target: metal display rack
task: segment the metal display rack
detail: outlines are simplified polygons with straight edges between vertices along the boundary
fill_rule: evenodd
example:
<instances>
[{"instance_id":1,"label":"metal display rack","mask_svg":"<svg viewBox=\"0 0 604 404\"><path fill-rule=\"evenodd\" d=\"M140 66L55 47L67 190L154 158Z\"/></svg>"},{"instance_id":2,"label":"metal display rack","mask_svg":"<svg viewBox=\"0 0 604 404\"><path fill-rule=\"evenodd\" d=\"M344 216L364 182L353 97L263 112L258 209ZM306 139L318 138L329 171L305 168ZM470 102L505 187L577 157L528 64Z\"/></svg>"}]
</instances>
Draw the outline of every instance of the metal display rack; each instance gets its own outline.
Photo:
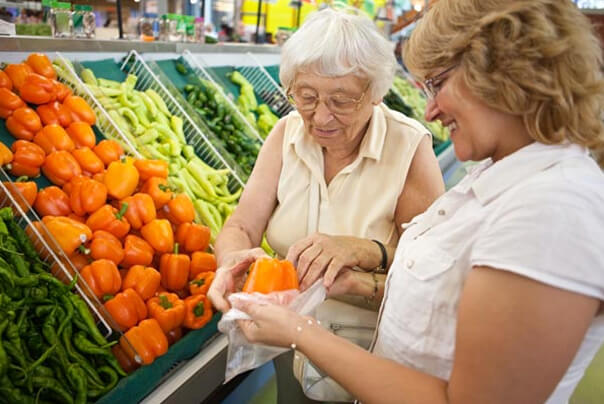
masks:
<instances>
[{"instance_id":1,"label":"metal display rack","mask_svg":"<svg viewBox=\"0 0 604 404\"><path fill-rule=\"evenodd\" d=\"M154 72L137 51L131 51L125 59L120 68L124 73L137 75L138 79L135 88L140 91L144 91L150 88L157 92L165 102L171 114L180 116L184 122L183 129L186 141L190 145L194 148L197 155L209 165L216 169L228 169L231 174L228 185L229 189L233 192L245 184L239 169L234 162L227 160L226 153L219 151L217 147L201 128L200 124L183 107L186 103L182 97L178 94L180 100L177 100L174 92L169 91L165 84L159 78L158 73Z\"/></svg>"},{"instance_id":2,"label":"metal display rack","mask_svg":"<svg viewBox=\"0 0 604 404\"><path fill-rule=\"evenodd\" d=\"M288 102L288 97L280 86L270 75L258 60L251 52L246 52L247 57L253 61L253 65L241 65L236 68L250 83L254 88L255 91L262 100L265 103L280 117L285 116L295 108Z\"/></svg>"},{"instance_id":3,"label":"metal display rack","mask_svg":"<svg viewBox=\"0 0 604 404\"><path fill-rule=\"evenodd\" d=\"M58 80L68 86L77 95L85 99L88 104L92 106L97 115L97 120L96 125L101 131L105 137L116 141L121 144L125 151L137 158L142 157L137 148L132 142L121 130L107 111L80 78L79 73L84 68L77 62L72 63L65 58L60 52L56 52L56 58L61 64L63 68L67 70L69 77L59 77Z\"/></svg>"},{"instance_id":4,"label":"metal display rack","mask_svg":"<svg viewBox=\"0 0 604 404\"><path fill-rule=\"evenodd\" d=\"M246 126L250 134L257 138L263 144L264 140L257 131L243 115L239 109L234 103L230 96L227 95L224 91L225 85L219 77L212 73L207 64L200 56L196 57L188 50L183 51L183 58L196 75L212 83L223 99L227 102L231 109Z\"/></svg>"},{"instance_id":5,"label":"metal display rack","mask_svg":"<svg viewBox=\"0 0 604 404\"><path fill-rule=\"evenodd\" d=\"M56 276L72 282L77 271L70 260L41 220L14 184L11 178L4 169L0 167L0 207L10 207L14 210L16 222L28 232L36 251L40 252L40 259L44 262L54 271ZM82 278L78 277L75 283L74 288L90 309L97 320L97 325L102 334L107 338L120 338L122 334L117 326L105 308Z\"/></svg>"}]
</instances>

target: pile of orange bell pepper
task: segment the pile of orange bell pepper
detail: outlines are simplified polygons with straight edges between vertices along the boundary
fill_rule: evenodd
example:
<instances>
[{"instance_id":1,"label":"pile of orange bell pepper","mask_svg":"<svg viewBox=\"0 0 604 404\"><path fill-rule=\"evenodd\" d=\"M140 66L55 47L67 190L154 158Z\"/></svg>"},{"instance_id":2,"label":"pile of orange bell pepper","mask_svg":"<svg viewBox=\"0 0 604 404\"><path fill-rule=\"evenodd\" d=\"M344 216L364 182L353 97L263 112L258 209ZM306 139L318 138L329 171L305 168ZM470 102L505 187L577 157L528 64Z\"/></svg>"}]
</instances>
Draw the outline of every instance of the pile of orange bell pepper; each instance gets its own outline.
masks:
<instances>
[{"instance_id":1,"label":"pile of orange bell pepper","mask_svg":"<svg viewBox=\"0 0 604 404\"><path fill-rule=\"evenodd\" d=\"M132 347L145 364L150 363L187 330L201 328L212 318L213 310L206 295L216 269L216 258L207 250L210 242L210 228L193 222L196 214L190 197L172 191L167 184L168 163L158 160L139 160L126 156L120 145L111 139L97 142L92 126L97 118L82 98L65 93L55 82L54 70L48 68L45 57L34 55L22 64L9 65L0 75L0 116L7 119L7 126L16 139L11 148L0 147L0 163L14 175L33 177L44 174L54 185L28 195L28 201L42 218L44 224L87 285L88 293L100 299L110 316L109 323L123 332L126 338L113 350L126 368L132 368L135 357ZM36 111L27 105L38 104Z\"/></svg>"}]
</instances>

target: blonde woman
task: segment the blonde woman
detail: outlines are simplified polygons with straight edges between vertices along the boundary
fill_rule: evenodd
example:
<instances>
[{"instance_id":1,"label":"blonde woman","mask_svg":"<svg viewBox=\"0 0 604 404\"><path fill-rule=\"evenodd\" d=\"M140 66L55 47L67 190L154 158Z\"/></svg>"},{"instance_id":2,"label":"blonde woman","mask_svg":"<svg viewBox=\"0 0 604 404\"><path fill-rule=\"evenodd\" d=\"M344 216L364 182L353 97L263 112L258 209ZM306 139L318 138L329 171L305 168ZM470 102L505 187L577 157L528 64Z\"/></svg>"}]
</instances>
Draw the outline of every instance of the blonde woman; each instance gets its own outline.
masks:
<instances>
[{"instance_id":1,"label":"blonde woman","mask_svg":"<svg viewBox=\"0 0 604 404\"><path fill-rule=\"evenodd\" d=\"M332 296L347 294L371 297L373 292L382 287L384 276L369 273L381 267L385 273L393 257L396 244L402 231L401 224L423 211L444 191L443 181L427 130L416 121L389 109L380 101L392 85L396 63L391 44L379 34L371 21L366 17L326 8L308 18L304 25L284 45L281 56L280 77L297 110L279 121L265 142L238 206L217 238L215 249L220 268L208 294L217 310L229 310L227 295L236 290L251 262L265 253L259 248L264 231L270 245L282 257L295 263L303 290L322 277ZM276 359L279 402L290 404L306 400L292 375L292 355ZM332 287L333 279L339 275L342 281Z\"/></svg>"},{"instance_id":2,"label":"blonde woman","mask_svg":"<svg viewBox=\"0 0 604 404\"><path fill-rule=\"evenodd\" d=\"M244 306L253 319L240 324L250 341L286 347L293 344L323 370L364 403L566 403L604 338L604 175L591 154L598 157L604 146L602 51L588 21L570 0L439 0L421 20L404 48L404 63L432 96L425 116L449 127L458 159L481 161L462 181L404 227L388 277L372 352L367 352L329 333L316 323L277 306Z\"/></svg>"}]
</instances>

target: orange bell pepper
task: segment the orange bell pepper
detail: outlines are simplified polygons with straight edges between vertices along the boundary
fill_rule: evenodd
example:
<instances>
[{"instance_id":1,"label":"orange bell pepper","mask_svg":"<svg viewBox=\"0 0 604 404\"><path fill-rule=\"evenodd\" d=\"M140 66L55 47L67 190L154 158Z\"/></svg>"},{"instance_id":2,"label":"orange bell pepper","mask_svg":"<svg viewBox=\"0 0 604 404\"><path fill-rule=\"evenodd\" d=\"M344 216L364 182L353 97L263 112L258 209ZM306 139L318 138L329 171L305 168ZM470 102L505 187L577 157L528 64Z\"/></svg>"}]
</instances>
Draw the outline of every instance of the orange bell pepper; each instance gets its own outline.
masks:
<instances>
[{"instance_id":1,"label":"orange bell pepper","mask_svg":"<svg viewBox=\"0 0 604 404\"><path fill-rule=\"evenodd\" d=\"M5 186L24 212L28 212L31 206L33 206L37 196L37 186L35 182L31 181L24 181L27 177L20 177L14 182L4 182Z\"/></svg>"},{"instance_id":2,"label":"orange bell pepper","mask_svg":"<svg viewBox=\"0 0 604 404\"><path fill-rule=\"evenodd\" d=\"M164 333L167 333L181 326L184 320L186 308L184 303L175 293L165 293L165 292L148 300L147 305L149 316L157 320Z\"/></svg>"},{"instance_id":3,"label":"orange bell pepper","mask_svg":"<svg viewBox=\"0 0 604 404\"><path fill-rule=\"evenodd\" d=\"M81 216L90 213L95 212L99 209L106 203L107 193L106 187L101 183L89 178L82 176L76 176L71 181L70 203L72 210L76 215Z\"/></svg>"},{"instance_id":4,"label":"orange bell pepper","mask_svg":"<svg viewBox=\"0 0 604 404\"><path fill-rule=\"evenodd\" d=\"M43 149L34 143L24 140L18 140L13 143L11 147L13 154L13 159L10 171L13 176L26 176L31 178L39 176L40 172L40 167L45 163L46 155Z\"/></svg>"},{"instance_id":5,"label":"orange bell pepper","mask_svg":"<svg viewBox=\"0 0 604 404\"><path fill-rule=\"evenodd\" d=\"M73 121L82 121L87 123L90 125L94 125L96 121L96 116L93 110L83 98L78 96L70 95L64 99L63 104L67 107L72 111L72 117Z\"/></svg>"},{"instance_id":6,"label":"orange bell pepper","mask_svg":"<svg viewBox=\"0 0 604 404\"><path fill-rule=\"evenodd\" d=\"M68 96L72 95L72 93L71 89L64 84L56 80L52 80L55 87L55 91L57 95L57 99L59 102L63 102Z\"/></svg>"},{"instance_id":7,"label":"orange bell pepper","mask_svg":"<svg viewBox=\"0 0 604 404\"><path fill-rule=\"evenodd\" d=\"M126 204L122 204L120 211L108 204L102 207L90 215L86 222L92 231L101 230L105 230L120 239L124 238L128 233L130 229L130 225L124 216L127 206Z\"/></svg>"},{"instance_id":8,"label":"orange bell pepper","mask_svg":"<svg viewBox=\"0 0 604 404\"><path fill-rule=\"evenodd\" d=\"M151 364L156 358L166 353L168 349L168 340L156 319L148 319L141 321L139 325L127 331L120 339L120 345L128 357L135 358L137 353L145 365Z\"/></svg>"},{"instance_id":9,"label":"orange bell pepper","mask_svg":"<svg viewBox=\"0 0 604 404\"><path fill-rule=\"evenodd\" d=\"M33 69L28 65L24 63L18 64L10 64L5 67L4 71L9 77L11 81L14 88L18 91L22 87L25 82L26 77L30 74L33 73Z\"/></svg>"},{"instance_id":10,"label":"orange bell pepper","mask_svg":"<svg viewBox=\"0 0 604 404\"><path fill-rule=\"evenodd\" d=\"M216 271L217 267L217 262L214 254L206 252L199 251L195 252L191 255L190 278L191 280L195 278L199 273L206 272L212 272Z\"/></svg>"},{"instance_id":11,"label":"orange bell pepper","mask_svg":"<svg viewBox=\"0 0 604 404\"><path fill-rule=\"evenodd\" d=\"M93 231L92 240L89 246L90 252L90 256L95 260L105 259L111 261L118 266L124 257L124 250L120 241L111 233L101 230Z\"/></svg>"},{"instance_id":12,"label":"orange bell pepper","mask_svg":"<svg viewBox=\"0 0 604 404\"><path fill-rule=\"evenodd\" d=\"M14 111L19 108L25 107L25 104L21 98L17 95L8 89L2 87L0 90L0 118L5 119L11 116Z\"/></svg>"},{"instance_id":13,"label":"orange bell pepper","mask_svg":"<svg viewBox=\"0 0 604 404\"><path fill-rule=\"evenodd\" d=\"M123 282L123 289L131 288L137 291L141 298L146 301L154 296L160 284L161 276L159 272L154 267L146 267L142 265L133 265L128 271Z\"/></svg>"},{"instance_id":14,"label":"orange bell pepper","mask_svg":"<svg viewBox=\"0 0 604 404\"><path fill-rule=\"evenodd\" d=\"M83 147L73 150L71 153L76 160L80 166L84 174L88 176L93 176L104 171L104 164L96 154L88 147ZM104 183L104 180L99 182Z\"/></svg>"},{"instance_id":15,"label":"orange bell pepper","mask_svg":"<svg viewBox=\"0 0 604 404\"><path fill-rule=\"evenodd\" d=\"M183 193L178 195L167 203L166 207L164 207L168 220L172 223L176 225L183 223L188 223L192 222L195 218L195 211L193 203L187 195Z\"/></svg>"},{"instance_id":16,"label":"orange bell pepper","mask_svg":"<svg viewBox=\"0 0 604 404\"><path fill-rule=\"evenodd\" d=\"M168 220L162 219L155 219L143 226L140 230L142 236L153 248L157 253L166 253L172 251L174 248L174 237L172 228Z\"/></svg>"},{"instance_id":17,"label":"orange bell pepper","mask_svg":"<svg viewBox=\"0 0 604 404\"><path fill-rule=\"evenodd\" d=\"M122 147L116 142L112 140L103 140L93 147L93 150L98 157L102 160L106 167L112 162L120 160L124 154Z\"/></svg>"},{"instance_id":18,"label":"orange bell pepper","mask_svg":"<svg viewBox=\"0 0 604 404\"><path fill-rule=\"evenodd\" d=\"M200 224L188 223L183 223L178 226L176 233L175 240L186 252L191 253L205 250L209 244L211 231L208 227Z\"/></svg>"},{"instance_id":19,"label":"orange bell pepper","mask_svg":"<svg viewBox=\"0 0 604 404\"><path fill-rule=\"evenodd\" d=\"M59 124L51 124L46 126L36 134L33 141L41 147L45 151L47 155L53 152L62 150L69 151L69 152L75 149L75 145L64 129Z\"/></svg>"},{"instance_id":20,"label":"orange bell pepper","mask_svg":"<svg viewBox=\"0 0 604 404\"><path fill-rule=\"evenodd\" d=\"M244 285L242 291L249 293L255 292L264 293L268 293L276 291L280 291L299 288L297 273L291 262L284 260L280 260L272 258L260 258L251 265L250 271Z\"/></svg>"},{"instance_id":21,"label":"orange bell pepper","mask_svg":"<svg viewBox=\"0 0 604 404\"><path fill-rule=\"evenodd\" d=\"M156 209L160 209L168 203L172 198L172 193L166 179L158 177L151 177L146 181L140 191L150 195L154 202Z\"/></svg>"},{"instance_id":22,"label":"orange bell pepper","mask_svg":"<svg viewBox=\"0 0 604 404\"><path fill-rule=\"evenodd\" d=\"M81 169L75 158L67 151L56 151L49 154L42 166L42 171L44 174L53 184L61 186L68 182L73 178L82 174Z\"/></svg>"},{"instance_id":23,"label":"orange bell pepper","mask_svg":"<svg viewBox=\"0 0 604 404\"><path fill-rule=\"evenodd\" d=\"M91 149L95 148L96 141L96 137L93 130L91 126L85 122L80 121L78 122L73 122L67 127L66 131L73 141L77 148L87 147Z\"/></svg>"},{"instance_id":24,"label":"orange bell pepper","mask_svg":"<svg viewBox=\"0 0 604 404\"><path fill-rule=\"evenodd\" d=\"M124 258L121 263L121 266L127 268L136 265L148 266L153 261L154 251L152 247L143 239L134 235L129 235L125 237L124 246L124 251L125 253Z\"/></svg>"},{"instance_id":25,"label":"orange bell pepper","mask_svg":"<svg viewBox=\"0 0 604 404\"><path fill-rule=\"evenodd\" d=\"M168 290L173 291L181 290L186 287L189 275L190 265L190 257L185 254L179 254L178 251L179 246L177 242L174 245L174 250L172 254L168 253L163 254L160 259L160 264L161 282L162 286Z\"/></svg>"},{"instance_id":26,"label":"orange bell pepper","mask_svg":"<svg viewBox=\"0 0 604 404\"><path fill-rule=\"evenodd\" d=\"M138 184L139 179L139 175L137 170L131 162L126 159L123 161L115 161L110 163L105 173L104 182L107 187L109 196L115 199L121 200L131 195L135 190Z\"/></svg>"},{"instance_id":27,"label":"orange bell pepper","mask_svg":"<svg viewBox=\"0 0 604 404\"><path fill-rule=\"evenodd\" d=\"M66 217L45 216L41 220L55 239L66 255L70 256L77 249L92 237L92 233L89 227L84 224Z\"/></svg>"},{"instance_id":28,"label":"orange bell pepper","mask_svg":"<svg viewBox=\"0 0 604 404\"><path fill-rule=\"evenodd\" d=\"M187 297L184 301L186 309L185 319L183 323L184 327L191 329L197 329L201 328L211 320L213 312L211 304L208 298L203 294Z\"/></svg>"},{"instance_id":29,"label":"orange bell pepper","mask_svg":"<svg viewBox=\"0 0 604 404\"><path fill-rule=\"evenodd\" d=\"M13 158L13 154L9 148L3 143L0 142L0 166L5 166L9 165L8 169L9 167L10 169L10 163L12 162Z\"/></svg>"},{"instance_id":30,"label":"orange bell pepper","mask_svg":"<svg viewBox=\"0 0 604 404\"><path fill-rule=\"evenodd\" d=\"M104 304L105 307L120 328L124 330L127 330L136 325L139 321L144 320L147 316L147 309L142 299L134 289L129 288L117 294L112 298L108 299Z\"/></svg>"},{"instance_id":31,"label":"orange bell pepper","mask_svg":"<svg viewBox=\"0 0 604 404\"><path fill-rule=\"evenodd\" d=\"M65 192L56 186L49 186L39 191L35 202L34 207L38 214L43 217L48 215L53 216L67 216L71 212L71 208L69 198Z\"/></svg>"},{"instance_id":32,"label":"orange bell pepper","mask_svg":"<svg viewBox=\"0 0 604 404\"><path fill-rule=\"evenodd\" d=\"M86 266L80 271L80 275L88 285L95 296L100 299L106 296L111 296L120 291L121 285L121 278L116 265L113 261L106 259L99 259Z\"/></svg>"},{"instance_id":33,"label":"orange bell pepper","mask_svg":"<svg viewBox=\"0 0 604 404\"><path fill-rule=\"evenodd\" d=\"M45 54L37 53L32 53L27 57L26 64L30 66L33 70L36 73L50 79L56 79L57 75L49 59Z\"/></svg>"},{"instance_id":34,"label":"orange bell pepper","mask_svg":"<svg viewBox=\"0 0 604 404\"><path fill-rule=\"evenodd\" d=\"M193 280L189 282L189 290L191 295L197 295L201 294L206 295L215 277L215 272L202 272L197 275Z\"/></svg>"},{"instance_id":35,"label":"orange bell pepper","mask_svg":"<svg viewBox=\"0 0 604 404\"><path fill-rule=\"evenodd\" d=\"M168 162L161 160L136 160L134 164L138 171L140 175L140 179L144 181L152 177L168 178Z\"/></svg>"},{"instance_id":36,"label":"orange bell pepper","mask_svg":"<svg viewBox=\"0 0 604 404\"><path fill-rule=\"evenodd\" d=\"M35 134L42 129L42 123L37 113L32 109L28 107L22 107L14 110L12 114L6 121L6 128L15 138L29 141L33 140Z\"/></svg>"},{"instance_id":37,"label":"orange bell pepper","mask_svg":"<svg viewBox=\"0 0 604 404\"><path fill-rule=\"evenodd\" d=\"M69 126L72 122L71 112L68 108L64 106L58 101L55 101L47 104L39 105L36 109L36 111L44 125L57 124L65 128Z\"/></svg>"},{"instance_id":38,"label":"orange bell pepper","mask_svg":"<svg viewBox=\"0 0 604 404\"><path fill-rule=\"evenodd\" d=\"M156 219L156 209L152 199L149 195L142 193L137 193L132 196L126 198L122 200L123 203L127 203L128 207L126 211L125 216L128 221L134 229L139 229L144 225Z\"/></svg>"},{"instance_id":39,"label":"orange bell pepper","mask_svg":"<svg viewBox=\"0 0 604 404\"><path fill-rule=\"evenodd\" d=\"M54 83L49 79L41 75L34 73L32 73L27 76L23 85L19 89L19 96L26 102L37 105L49 103L56 100L57 95Z\"/></svg>"},{"instance_id":40,"label":"orange bell pepper","mask_svg":"<svg viewBox=\"0 0 604 404\"><path fill-rule=\"evenodd\" d=\"M9 90L12 90L13 86L12 82L10 78L4 71L0 71L0 88L5 88Z\"/></svg>"}]
</instances>

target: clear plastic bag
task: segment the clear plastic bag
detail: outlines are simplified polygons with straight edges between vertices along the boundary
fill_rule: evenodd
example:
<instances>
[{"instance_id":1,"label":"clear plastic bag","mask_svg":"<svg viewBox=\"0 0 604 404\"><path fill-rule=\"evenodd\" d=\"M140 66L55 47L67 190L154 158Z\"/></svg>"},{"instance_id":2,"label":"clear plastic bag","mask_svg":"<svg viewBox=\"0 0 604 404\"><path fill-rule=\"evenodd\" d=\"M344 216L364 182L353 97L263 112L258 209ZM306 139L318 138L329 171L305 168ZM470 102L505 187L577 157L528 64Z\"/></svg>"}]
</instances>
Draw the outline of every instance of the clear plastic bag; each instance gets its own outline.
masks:
<instances>
[{"instance_id":1,"label":"clear plastic bag","mask_svg":"<svg viewBox=\"0 0 604 404\"><path fill-rule=\"evenodd\" d=\"M229 342L227 356L227 362L225 374L225 383L237 375L248 370L253 369L262 365L282 353L289 349L249 343L237 324L236 320L251 319L247 314L235 308L231 309L223 315L218 325L218 329L228 337ZM291 290L267 294L253 293L232 293L228 298L232 306L235 301L247 301L264 304L269 303L286 305L293 311L302 315L307 315L313 312L316 307L325 300L326 292L322 279L318 279L309 289L302 293L297 290Z\"/></svg>"}]
</instances>

